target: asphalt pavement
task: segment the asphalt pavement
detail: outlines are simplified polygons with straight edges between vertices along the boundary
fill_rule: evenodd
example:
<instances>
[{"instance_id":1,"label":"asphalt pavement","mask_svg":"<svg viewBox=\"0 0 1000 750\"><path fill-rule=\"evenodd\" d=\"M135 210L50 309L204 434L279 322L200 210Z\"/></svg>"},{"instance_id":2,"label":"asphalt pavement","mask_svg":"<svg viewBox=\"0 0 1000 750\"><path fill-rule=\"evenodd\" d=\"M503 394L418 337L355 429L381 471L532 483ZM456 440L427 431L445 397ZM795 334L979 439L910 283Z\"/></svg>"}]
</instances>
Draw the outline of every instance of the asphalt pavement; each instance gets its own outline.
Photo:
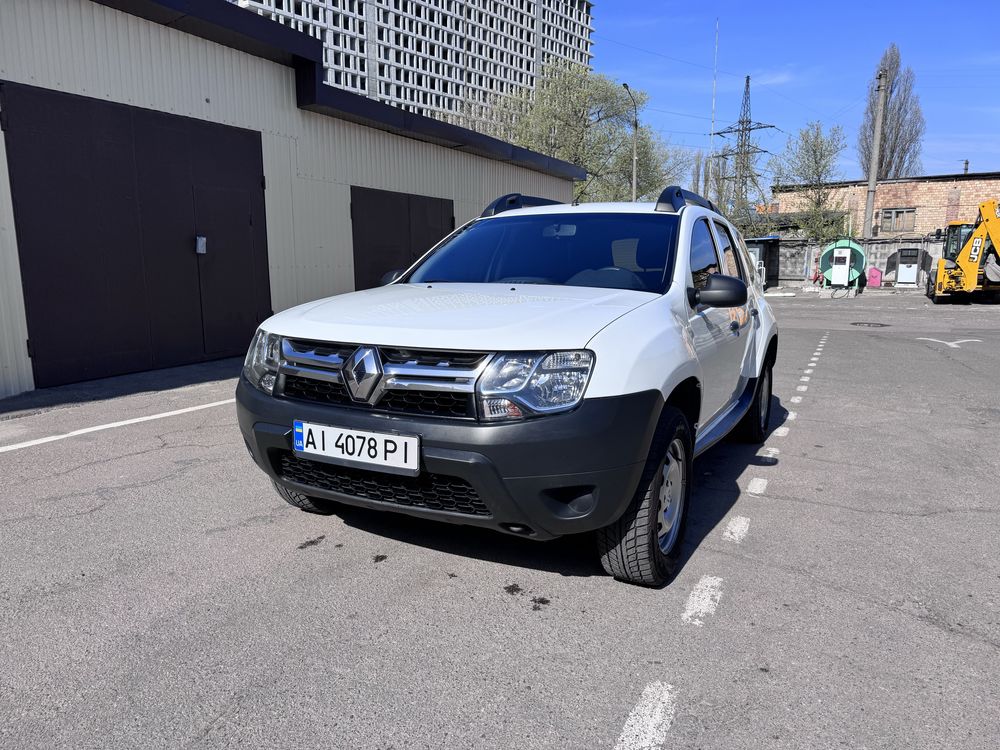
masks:
<instances>
[{"instance_id":1,"label":"asphalt pavement","mask_svg":"<svg viewBox=\"0 0 1000 750\"><path fill-rule=\"evenodd\" d=\"M620 584L602 574L589 536L542 543L384 513L345 509L330 517L305 514L283 503L245 453L231 401L240 362L230 361L103 381L0 400L0 748L616 748L996 748L1000 743L1000 386L1000 305L932 305L913 293L840 299L773 298L781 329L770 437L763 447L724 442L699 458L684 568L670 585L657 591Z\"/></svg>"}]
</instances>

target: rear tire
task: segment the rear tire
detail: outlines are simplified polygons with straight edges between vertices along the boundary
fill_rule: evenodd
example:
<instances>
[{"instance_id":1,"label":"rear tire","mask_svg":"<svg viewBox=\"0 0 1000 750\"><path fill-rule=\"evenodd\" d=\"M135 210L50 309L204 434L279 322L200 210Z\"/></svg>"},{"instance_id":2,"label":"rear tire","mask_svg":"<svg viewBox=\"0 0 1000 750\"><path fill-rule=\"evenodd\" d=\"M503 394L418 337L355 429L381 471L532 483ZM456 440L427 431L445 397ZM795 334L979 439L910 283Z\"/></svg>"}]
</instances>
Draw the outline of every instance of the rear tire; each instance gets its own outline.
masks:
<instances>
[{"instance_id":1,"label":"rear tire","mask_svg":"<svg viewBox=\"0 0 1000 750\"><path fill-rule=\"evenodd\" d=\"M754 398L749 409L738 425L736 431L737 438L743 442L758 444L764 442L767 438L771 412L773 373L772 373L773 363L769 360L765 362L757 383Z\"/></svg>"},{"instance_id":2,"label":"rear tire","mask_svg":"<svg viewBox=\"0 0 1000 750\"><path fill-rule=\"evenodd\" d=\"M684 415L677 409L667 406L664 410L650 449L638 487L628 507L618 520L596 533L602 567L608 574L621 581L646 586L662 586L675 575L682 549L688 514L693 446L690 428Z\"/></svg>"},{"instance_id":3,"label":"rear tire","mask_svg":"<svg viewBox=\"0 0 1000 750\"><path fill-rule=\"evenodd\" d=\"M335 510L335 503L321 498L312 497L286 488L275 482L273 482L274 487L280 497L293 506L307 512L325 515L330 515Z\"/></svg>"}]
</instances>

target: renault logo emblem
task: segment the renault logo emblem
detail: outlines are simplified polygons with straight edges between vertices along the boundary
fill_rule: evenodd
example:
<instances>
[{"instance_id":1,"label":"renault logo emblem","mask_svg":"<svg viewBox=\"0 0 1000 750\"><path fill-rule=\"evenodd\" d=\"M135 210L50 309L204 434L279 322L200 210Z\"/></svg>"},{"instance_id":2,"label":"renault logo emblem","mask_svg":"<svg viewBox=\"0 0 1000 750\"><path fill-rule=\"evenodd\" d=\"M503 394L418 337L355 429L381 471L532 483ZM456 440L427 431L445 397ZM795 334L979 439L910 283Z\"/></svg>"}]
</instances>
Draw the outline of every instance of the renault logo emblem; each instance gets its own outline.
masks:
<instances>
[{"instance_id":1,"label":"renault logo emblem","mask_svg":"<svg viewBox=\"0 0 1000 750\"><path fill-rule=\"evenodd\" d=\"M357 401L372 403L376 395L376 389L382 378L383 370L377 350L371 347L360 347L346 360L342 371L346 387L351 397Z\"/></svg>"}]
</instances>

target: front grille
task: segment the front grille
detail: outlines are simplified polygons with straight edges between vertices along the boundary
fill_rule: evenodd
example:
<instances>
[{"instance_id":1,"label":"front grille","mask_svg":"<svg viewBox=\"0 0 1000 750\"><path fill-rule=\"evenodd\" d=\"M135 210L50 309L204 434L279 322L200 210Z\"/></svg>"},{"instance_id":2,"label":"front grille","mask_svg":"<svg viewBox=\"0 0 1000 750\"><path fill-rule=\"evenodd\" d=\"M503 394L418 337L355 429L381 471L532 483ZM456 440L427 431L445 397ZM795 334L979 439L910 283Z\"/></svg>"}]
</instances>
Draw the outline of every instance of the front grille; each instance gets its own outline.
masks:
<instances>
[{"instance_id":1,"label":"front grille","mask_svg":"<svg viewBox=\"0 0 1000 750\"><path fill-rule=\"evenodd\" d=\"M408 349L384 347L380 347L380 353L385 363L404 364L410 363L432 367L445 366L467 368L476 368L489 354L481 352L461 352Z\"/></svg>"},{"instance_id":2,"label":"front grille","mask_svg":"<svg viewBox=\"0 0 1000 750\"><path fill-rule=\"evenodd\" d=\"M483 517L491 516L490 512L471 485L461 478L438 474L426 473L413 477L394 475L360 469L342 467L301 458L288 451L281 451L274 463L278 475L297 484L354 497L396 505L429 509Z\"/></svg>"},{"instance_id":3,"label":"front grille","mask_svg":"<svg viewBox=\"0 0 1000 750\"><path fill-rule=\"evenodd\" d=\"M385 392L381 399L375 404L374 409L390 412L430 416L460 418L476 418L473 394L424 391L414 391L394 390Z\"/></svg>"},{"instance_id":4,"label":"front grille","mask_svg":"<svg viewBox=\"0 0 1000 750\"><path fill-rule=\"evenodd\" d=\"M286 375L284 381L284 387L283 392L286 397L319 403L343 405L353 405L354 403L343 384L296 376Z\"/></svg>"},{"instance_id":5,"label":"front grille","mask_svg":"<svg viewBox=\"0 0 1000 750\"><path fill-rule=\"evenodd\" d=\"M409 390L387 390L374 406L352 400L343 384L290 375L285 375L283 393L285 397L309 402L353 407L378 412L452 418L473 419L476 415L473 394Z\"/></svg>"}]
</instances>

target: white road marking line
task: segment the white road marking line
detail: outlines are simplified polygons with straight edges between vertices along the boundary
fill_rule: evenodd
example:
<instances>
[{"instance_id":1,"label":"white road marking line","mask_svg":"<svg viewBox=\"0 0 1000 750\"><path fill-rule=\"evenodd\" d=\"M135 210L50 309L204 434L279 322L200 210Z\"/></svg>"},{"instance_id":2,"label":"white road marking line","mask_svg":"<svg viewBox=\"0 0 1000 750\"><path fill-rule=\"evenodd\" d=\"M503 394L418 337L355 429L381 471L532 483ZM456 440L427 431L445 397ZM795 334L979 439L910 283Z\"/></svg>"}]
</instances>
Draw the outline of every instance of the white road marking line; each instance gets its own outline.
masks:
<instances>
[{"instance_id":1,"label":"white road marking line","mask_svg":"<svg viewBox=\"0 0 1000 750\"><path fill-rule=\"evenodd\" d=\"M800 378L800 382L808 382L812 379L808 376L801 376Z\"/></svg>"},{"instance_id":2,"label":"white road marking line","mask_svg":"<svg viewBox=\"0 0 1000 750\"><path fill-rule=\"evenodd\" d=\"M780 452L777 448L765 447L758 453L761 465L773 465L778 463L777 457Z\"/></svg>"},{"instance_id":3,"label":"white road marking line","mask_svg":"<svg viewBox=\"0 0 1000 750\"><path fill-rule=\"evenodd\" d=\"M789 428L785 426L780 426L774 430L773 434L778 437L782 437L787 436L789 432Z\"/></svg>"},{"instance_id":4,"label":"white road marking line","mask_svg":"<svg viewBox=\"0 0 1000 750\"><path fill-rule=\"evenodd\" d=\"M797 412L792 411L788 411L786 417L787 420L794 421L797 417Z\"/></svg>"},{"instance_id":5,"label":"white road marking line","mask_svg":"<svg viewBox=\"0 0 1000 750\"><path fill-rule=\"evenodd\" d=\"M0 453L8 452L61 440L81 435L174 416L210 408L231 404L235 402L234 398L175 410L127 420L80 429L65 433L0 447Z\"/></svg>"},{"instance_id":6,"label":"white road marking line","mask_svg":"<svg viewBox=\"0 0 1000 750\"><path fill-rule=\"evenodd\" d=\"M794 396L790 398L790 402L793 403L798 404L802 402L803 398L800 396Z\"/></svg>"},{"instance_id":7,"label":"white road marking line","mask_svg":"<svg viewBox=\"0 0 1000 750\"><path fill-rule=\"evenodd\" d=\"M748 485L747 490L748 493L754 495L762 495L765 493L768 483L768 479L758 478L756 477L751 479Z\"/></svg>"},{"instance_id":8,"label":"white road marking line","mask_svg":"<svg viewBox=\"0 0 1000 750\"><path fill-rule=\"evenodd\" d=\"M707 575L702 577L689 596L682 617L684 622L700 627L704 625L704 619L715 612L721 598L723 578Z\"/></svg>"},{"instance_id":9,"label":"white road marking line","mask_svg":"<svg viewBox=\"0 0 1000 750\"><path fill-rule=\"evenodd\" d=\"M808 390L808 386L804 385L801 385L797 386L796 390L800 392L804 392Z\"/></svg>"},{"instance_id":10,"label":"white road marking line","mask_svg":"<svg viewBox=\"0 0 1000 750\"><path fill-rule=\"evenodd\" d=\"M813 355L814 358L818 358L822 353L821 351L815 351Z\"/></svg>"},{"instance_id":11,"label":"white road marking line","mask_svg":"<svg viewBox=\"0 0 1000 750\"><path fill-rule=\"evenodd\" d=\"M653 682L644 689L641 698L626 720L623 729L615 746L615 750L658 750L665 743L668 731L673 723L676 712L676 691L672 685L661 682Z\"/></svg>"},{"instance_id":12,"label":"white road marking line","mask_svg":"<svg viewBox=\"0 0 1000 750\"><path fill-rule=\"evenodd\" d=\"M974 342L978 343L982 343L982 341L977 339L964 339L951 342L944 341L932 338L919 337L915 340L923 340L943 344L949 347L958 349L962 347L958 346L963 343L970 343Z\"/></svg>"},{"instance_id":13,"label":"white road marking line","mask_svg":"<svg viewBox=\"0 0 1000 750\"><path fill-rule=\"evenodd\" d=\"M750 521L747 517L737 516L732 517L723 531L723 539L727 541L731 541L739 545L747 535Z\"/></svg>"},{"instance_id":14,"label":"white road marking line","mask_svg":"<svg viewBox=\"0 0 1000 750\"><path fill-rule=\"evenodd\" d=\"M804 370L804 373L808 375L814 373L814 369L810 368L808 368Z\"/></svg>"}]
</instances>

